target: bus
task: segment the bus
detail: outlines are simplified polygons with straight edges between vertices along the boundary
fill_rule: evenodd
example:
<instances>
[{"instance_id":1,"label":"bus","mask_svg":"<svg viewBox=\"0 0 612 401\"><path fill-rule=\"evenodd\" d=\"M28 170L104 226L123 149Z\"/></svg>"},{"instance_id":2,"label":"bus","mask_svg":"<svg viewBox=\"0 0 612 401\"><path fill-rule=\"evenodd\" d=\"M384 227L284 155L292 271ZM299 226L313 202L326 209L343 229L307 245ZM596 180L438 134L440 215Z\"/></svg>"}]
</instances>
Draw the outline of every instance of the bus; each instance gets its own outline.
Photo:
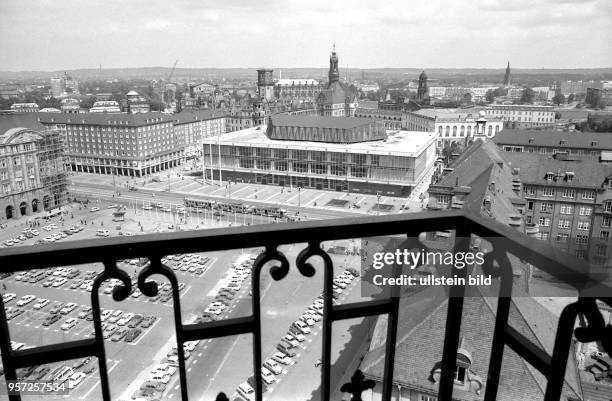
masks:
<instances>
[{"instance_id":1,"label":"bus","mask_svg":"<svg viewBox=\"0 0 612 401\"><path fill-rule=\"evenodd\" d=\"M258 215L279 218L284 218L287 214L287 210L276 207L267 207L255 206L250 208L252 214Z\"/></svg>"}]
</instances>

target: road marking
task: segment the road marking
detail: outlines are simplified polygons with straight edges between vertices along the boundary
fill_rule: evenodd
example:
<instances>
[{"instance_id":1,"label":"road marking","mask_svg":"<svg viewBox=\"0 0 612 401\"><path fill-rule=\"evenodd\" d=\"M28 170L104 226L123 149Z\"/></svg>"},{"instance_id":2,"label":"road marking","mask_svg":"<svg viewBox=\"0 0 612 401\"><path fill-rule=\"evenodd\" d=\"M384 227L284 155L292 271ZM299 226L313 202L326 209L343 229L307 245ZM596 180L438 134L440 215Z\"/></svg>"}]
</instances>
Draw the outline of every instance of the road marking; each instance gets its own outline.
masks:
<instances>
[{"instance_id":1,"label":"road marking","mask_svg":"<svg viewBox=\"0 0 612 401\"><path fill-rule=\"evenodd\" d=\"M177 385L174 387L174 391L175 390L179 389L179 386L181 385Z\"/></svg>"},{"instance_id":2,"label":"road marking","mask_svg":"<svg viewBox=\"0 0 612 401\"><path fill-rule=\"evenodd\" d=\"M187 370L187 372L190 372L192 369L190 366ZM194 363L195 363L195 362L194 361Z\"/></svg>"},{"instance_id":3,"label":"road marking","mask_svg":"<svg viewBox=\"0 0 612 401\"><path fill-rule=\"evenodd\" d=\"M191 363L195 365L196 363L197 365L197 360L195 360Z\"/></svg>"},{"instance_id":4,"label":"road marking","mask_svg":"<svg viewBox=\"0 0 612 401\"><path fill-rule=\"evenodd\" d=\"M202 353L198 353L198 355L196 356L201 357L202 355Z\"/></svg>"},{"instance_id":5,"label":"road marking","mask_svg":"<svg viewBox=\"0 0 612 401\"><path fill-rule=\"evenodd\" d=\"M169 399L174 397L174 393L171 393L168 397Z\"/></svg>"}]
</instances>

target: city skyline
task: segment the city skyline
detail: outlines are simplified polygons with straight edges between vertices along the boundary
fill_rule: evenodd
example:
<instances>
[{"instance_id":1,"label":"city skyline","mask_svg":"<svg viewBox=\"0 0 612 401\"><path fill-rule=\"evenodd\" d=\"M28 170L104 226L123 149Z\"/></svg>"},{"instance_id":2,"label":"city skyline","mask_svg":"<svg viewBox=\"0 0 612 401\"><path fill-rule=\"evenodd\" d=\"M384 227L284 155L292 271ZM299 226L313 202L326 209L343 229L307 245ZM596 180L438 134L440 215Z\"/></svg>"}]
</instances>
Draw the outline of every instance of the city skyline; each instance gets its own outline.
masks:
<instances>
[{"instance_id":1,"label":"city skyline","mask_svg":"<svg viewBox=\"0 0 612 401\"><path fill-rule=\"evenodd\" d=\"M171 8L139 1L125 2L112 1L88 3L84 10L76 2L50 3L38 1L0 3L0 32L5 36L0 48L4 55L0 71L48 71L85 68L134 68L152 66L171 66L177 58L181 68L224 68L274 66L285 68L322 68L334 42L340 58L340 68L503 68L509 59L513 68L604 68L612 66L612 54L604 50L612 28L612 4L601 0L566 0L561 2L545 1L535 4L520 0L507 4L497 0L482 1L477 3L435 1L410 5L387 3L379 8L368 2L333 3L309 2L307 6L296 2L261 1L256 3L238 2L222 6L208 2L181 1Z\"/></svg>"}]
</instances>

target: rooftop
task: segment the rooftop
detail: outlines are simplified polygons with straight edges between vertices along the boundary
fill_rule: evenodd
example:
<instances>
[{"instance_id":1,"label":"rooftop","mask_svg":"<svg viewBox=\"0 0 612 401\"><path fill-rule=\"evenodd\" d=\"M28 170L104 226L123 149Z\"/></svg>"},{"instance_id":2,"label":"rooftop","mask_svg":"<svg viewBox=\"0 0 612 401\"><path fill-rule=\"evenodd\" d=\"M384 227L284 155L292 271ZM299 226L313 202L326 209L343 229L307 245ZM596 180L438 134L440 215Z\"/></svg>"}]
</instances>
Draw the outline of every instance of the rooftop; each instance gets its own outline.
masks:
<instances>
[{"instance_id":1,"label":"rooftop","mask_svg":"<svg viewBox=\"0 0 612 401\"><path fill-rule=\"evenodd\" d=\"M38 114L39 120L42 124L63 124L86 125L116 125L139 126L155 124L162 122L172 122L174 116L159 112L149 112L145 113L130 114L126 113L81 113L76 115L72 114L45 114L47 113Z\"/></svg>"},{"instance_id":2,"label":"rooftop","mask_svg":"<svg viewBox=\"0 0 612 401\"><path fill-rule=\"evenodd\" d=\"M601 188L606 178L612 176L612 165L599 163L597 160L592 159L570 160L560 160L550 156L533 153L521 152L504 152L503 157L508 160L511 166L520 169L520 177L523 183L547 185L548 186ZM547 181L546 178L547 173L560 174L564 177L566 172L572 172L573 176L571 184L563 178L553 181Z\"/></svg>"},{"instance_id":3,"label":"rooftop","mask_svg":"<svg viewBox=\"0 0 612 401\"><path fill-rule=\"evenodd\" d=\"M445 109L441 108L437 109L426 109L428 108L415 111L413 113L428 117L442 119L464 119L471 115L474 119L478 118L479 112L481 109L476 108L462 109Z\"/></svg>"},{"instance_id":4,"label":"rooftop","mask_svg":"<svg viewBox=\"0 0 612 401\"><path fill-rule=\"evenodd\" d=\"M271 119L274 126L289 126L321 128L340 129L348 129L360 127L374 123L376 121L370 118L348 117L344 117L340 118L336 117L329 117L301 115L291 115L280 114L271 116Z\"/></svg>"},{"instance_id":5,"label":"rooftop","mask_svg":"<svg viewBox=\"0 0 612 401\"><path fill-rule=\"evenodd\" d=\"M612 150L612 133L584 132L571 132L547 130L522 130L504 129L493 138L494 142L499 145L520 145L539 146L561 148L587 148L603 150Z\"/></svg>"},{"instance_id":6,"label":"rooftop","mask_svg":"<svg viewBox=\"0 0 612 401\"><path fill-rule=\"evenodd\" d=\"M276 80L275 85L283 86L300 85L313 85L318 86L319 82L313 79L281 79L277 81Z\"/></svg>"},{"instance_id":7,"label":"rooftop","mask_svg":"<svg viewBox=\"0 0 612 401\"><path fill-rule=\"evenodd\" d=\"M32 130L38 130L43 129L43 127L38 120L38 116L37 113L11 113L9 114L0 114L0 135L13 128L21 127L28 128Z\"/></svg>"},{"instance_id":8,"label":"rooftop","mask_svg":"<svg viewBox=\"0 0 612 401\"><path fill-rule=\"evenodd\" d=\"M203 139L205 144L210 143L214 145L220 143L225 145L246 146L262 147L286 149L297 149L357 153L366 153L382 155L391 155L416 157L436 141L436 137L434 133L410 131L387 131L388 137L386 141L376 141L347 144L305 141L273 140L264 135L268 126L260 126L224 134L220 136ZM334 118L339 121L345 118Z\"/></svg>"},{"instance_id":9,"label":"rooftop","mask_svg":"<svg viewBox=\"0 0 612 401\"><path fill-rule=\"evenodd\" d=\"M216 113L211 110L185 110L172 116L176 125L181 124L191 123L197 121L208 120L218 118L222 118L226 115L220 113Z\"/></svg>"}]
</instances>

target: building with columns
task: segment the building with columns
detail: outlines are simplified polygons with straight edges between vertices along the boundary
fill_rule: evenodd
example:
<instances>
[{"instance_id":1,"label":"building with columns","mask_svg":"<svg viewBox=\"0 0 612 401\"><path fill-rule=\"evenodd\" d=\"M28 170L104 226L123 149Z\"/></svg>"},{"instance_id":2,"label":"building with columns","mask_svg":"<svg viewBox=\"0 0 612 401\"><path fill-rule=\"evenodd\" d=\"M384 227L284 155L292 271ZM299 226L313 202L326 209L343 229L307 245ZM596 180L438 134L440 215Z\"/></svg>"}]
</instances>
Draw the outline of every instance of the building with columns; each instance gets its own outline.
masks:
<instances>
[{"instance_id":1,"label":"building with columns","mask_svg":"<svg viewBox=\"0 0 612 401\"><path fill-rule=\"evenodd\" d=\"M68 180L65 163L64 145L60 131L50 130L43 130L39 131L22 127L13 127L0 134L0 222L43 213L59 207L66 203Z\"/></svg>"},{"instance_id":2,"label":"building with columns","mask_svg":"<svg viewBox=\"0 0 612 401\"><path fill-rule=\"evenodd\" d=\"M66 148L67 163L72 171L122 175L138 177L157 172L179 165L184 156L184 138L175 131L173 125L173 116L158 112L129 114L119 113L44 114L39 114L39 121L46 127L60 130L63 135Z\"/></svg>"}]
</instances>

